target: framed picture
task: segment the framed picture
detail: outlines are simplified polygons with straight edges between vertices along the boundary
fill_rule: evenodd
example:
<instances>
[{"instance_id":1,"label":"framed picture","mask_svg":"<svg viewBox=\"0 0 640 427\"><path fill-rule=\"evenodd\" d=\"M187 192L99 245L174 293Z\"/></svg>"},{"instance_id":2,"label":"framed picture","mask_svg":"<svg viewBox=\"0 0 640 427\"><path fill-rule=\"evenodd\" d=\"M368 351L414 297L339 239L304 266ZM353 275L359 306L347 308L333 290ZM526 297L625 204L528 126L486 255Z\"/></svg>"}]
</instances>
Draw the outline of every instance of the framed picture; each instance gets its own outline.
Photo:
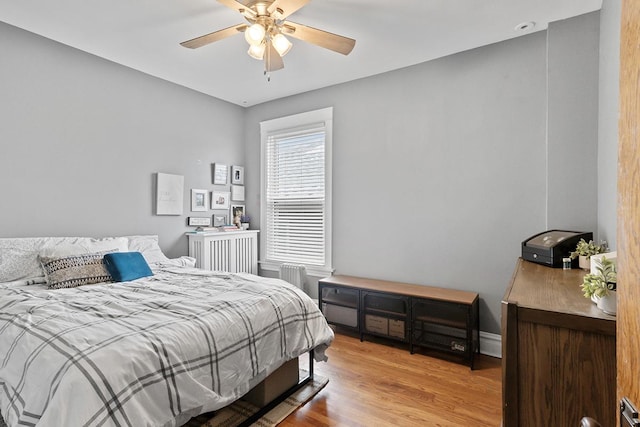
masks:
<instances>
[{"instance_id":1,"label":"framed picture","mask_svg":"<svg viewBox=\"0 0 640 427\"><path fill-rule=\"evenodd\" d=\"M213 225L214 227L218 227L223 226L228 224L228 215L226 214L214 214L213 217Z\"/></svg>"},{"instance_id":2,"label":"framed picture","mask_svg":"<svg viewBox=\"0 0 640 427\"><path fill-rule=\"evenodd\" d=\"M208 211L208 206L207 199L208 191L201 189L191 189L191 211Z\"/></svg>"},{"instance_id":3,"label":"framed picture","mask_svg":"<svg viewBox=\"0 0 640 427\"><path fill-rule=\"evenodd\" d=\"M236 222L240 222L240 217L244 215L245 215L245 205L231 205L231 223L235 224Z\"/></svg>"},{"instance_id":4,"label":"framed picture","mask_svg":"<svg viewBox=\"0 0 640 427\"><path fill-rule=\"evenodd\" d=\"M188 220L188 226L197 226L195 227L211 226L211 218L207 217L189 217Z\"/></svg>"},{"instance_id":5,"label":"framed picture","mask_svg":"<svg viewBox=\"0 0 640 427\"><path fill-rule=\"evenodd\" d=\"M244 183L244 167L240 166L232 166L232 177L231 182L232 184L236 184L243 185Z\"/></svg>"},{"instance_id":6,"label":"framed picture","mask_svg":"<svg viewBox=\"0 0 640 427\"><path fill-rule=\"evenodd\" d=\"M230 203L230 192L213 191L211 201L211 209L229 209Z\"/></svg>"},{"instance_id":7,"label":"framed picture","mask_svg":"<svg viewBox=\"0 0 640 427\"><path fill-rule=\"evenodd\" d=\"M157 173L156 192L156 215L182 215L183 211L183 198L184 176L180 175L167 174L163 173Z\"/></svg>"},{"instance_id":8,"label":"framed picture","mask_svg":"<svg viewBox=\"0 0 640 427\"><path fill-rule=\"evenodd\" d=\"M245 195L244 186L240 185L232 185L231 188L231 200L236 201L244 201L245 199Z\"/></svg>"},{"instance_id":9,"label":"framed picture","mask_svg":"<svg viewBox=\"0 0 640 427\"><path fill-rule=\"evenodd\" d=\"M227 184L228 166L223 164L215 163L213 165L213 184L220 184L222 185Z\"/></svg>"}]
</instances>

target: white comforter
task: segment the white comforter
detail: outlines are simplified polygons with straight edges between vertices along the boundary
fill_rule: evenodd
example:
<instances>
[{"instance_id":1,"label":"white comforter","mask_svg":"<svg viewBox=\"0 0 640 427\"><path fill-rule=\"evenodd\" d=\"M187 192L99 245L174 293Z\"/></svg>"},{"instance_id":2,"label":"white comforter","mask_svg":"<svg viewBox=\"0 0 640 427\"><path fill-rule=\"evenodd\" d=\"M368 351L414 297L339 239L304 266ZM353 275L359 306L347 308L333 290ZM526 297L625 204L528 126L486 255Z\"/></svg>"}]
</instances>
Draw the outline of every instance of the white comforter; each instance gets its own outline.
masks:
<instances>
[{"instance_id":1,"label":"white comforter","mask_svg":"<svg viewBox=\"0 0 640 427\"><path fill-rule=\"evenodd\" d=\"M241 396L284 362L315 348L316 360L324 360L324 351L333 339L333 333L315 304L300 290L280 280L263 278L247 274L224 274L189 268L166 267L154 269L154 276L131 282L91 285L70 289L49 290L43 285L20 286L0 284L0 411L9 427L20 425L56 426L145 426L180 425L194 415L223 407Z\"/></svg>"}]
</instances>

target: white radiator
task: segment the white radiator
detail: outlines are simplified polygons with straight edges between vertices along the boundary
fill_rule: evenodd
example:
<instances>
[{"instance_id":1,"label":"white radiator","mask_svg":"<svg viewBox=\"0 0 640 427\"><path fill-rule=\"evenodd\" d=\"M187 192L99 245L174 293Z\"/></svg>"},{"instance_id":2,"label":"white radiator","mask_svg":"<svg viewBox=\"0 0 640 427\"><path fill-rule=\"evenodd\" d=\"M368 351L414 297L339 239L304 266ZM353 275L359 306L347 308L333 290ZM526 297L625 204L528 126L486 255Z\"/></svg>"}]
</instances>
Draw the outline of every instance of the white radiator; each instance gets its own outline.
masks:
<instances>
[{"instance_id":1,"label":"white radiator","mask_svg":"<svg viewBox=\"0 0 640 427\"><path fill-rule=\"evenodd\" d=\"M189 256L196 258L196 267L209 270L230 272L234 273L241 272L256 274L258 273L257 255L257 231L253 230L248 231L228 232L217 232L202 234L188 234L189 242Z\"/></svg>"},{"instance_id":2,"label":"white radiator","mask_svg":"<svg viewBox=\"0 0 640 427\"><path fill-rule=\"evenodd\" d=\"M280 267L279 273L280 279L284 280L290 283L299 288L304 290L304 285L306 277L306 269L304 265L299 264L287 263L283 263Z\"/></svg>"}]
</instances>

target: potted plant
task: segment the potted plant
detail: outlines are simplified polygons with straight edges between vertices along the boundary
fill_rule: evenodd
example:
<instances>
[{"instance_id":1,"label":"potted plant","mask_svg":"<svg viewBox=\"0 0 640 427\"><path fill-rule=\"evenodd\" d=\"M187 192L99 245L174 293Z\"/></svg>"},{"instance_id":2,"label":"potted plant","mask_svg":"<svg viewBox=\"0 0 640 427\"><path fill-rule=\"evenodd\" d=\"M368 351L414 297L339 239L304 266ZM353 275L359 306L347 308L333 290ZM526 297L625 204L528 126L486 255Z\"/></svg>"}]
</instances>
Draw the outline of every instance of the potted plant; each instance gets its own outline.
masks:
<instances>
[{"instance_id":1,"label":"potted plant","mask_svg":"<svg viewBox=\"0 0 640 427\"><path fill-rule=\"evenodd\" d=\"M617 310L617 295L616 291L617 283L617 273L615 263L603 256L597 263L595 274L585 274L581 288L585 297L593 299L596 299L598 307L607 314L615 315Z\"/></svg>"},{"instance_id":2,"label":"potted plant","mask_svg":"<svg viewBox=\"0 0 640 427\"><path fill-rule=\"evenodd\" d=\"M247 215L241 215L240 221L241 225L241 228L244 230L248 230L250 225L250 217Z\"/></svg>"},{"instance_id":3,"label":"potted plant","mask_svg":"<svg viewBox=\"0 0 640 427\"><path fill-rule=\"evenodd\" d=\"M588 242L581 238L576 247L575 251L571 252L570 257L574 260L577 256L579 260L579 267L586 270L590 270L590 256L602 253L606 251L606 244L595 244L592 239Z\"/></svg>"}]
</instances>

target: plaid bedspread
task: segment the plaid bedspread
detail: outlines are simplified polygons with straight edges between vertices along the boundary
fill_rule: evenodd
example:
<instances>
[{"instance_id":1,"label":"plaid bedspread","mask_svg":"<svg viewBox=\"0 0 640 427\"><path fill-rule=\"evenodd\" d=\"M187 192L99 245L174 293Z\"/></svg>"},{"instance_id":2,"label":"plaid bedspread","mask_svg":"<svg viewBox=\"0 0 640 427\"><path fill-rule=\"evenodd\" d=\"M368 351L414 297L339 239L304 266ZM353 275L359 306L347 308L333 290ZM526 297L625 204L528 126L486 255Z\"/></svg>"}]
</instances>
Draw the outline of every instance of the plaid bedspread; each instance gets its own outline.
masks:
<instances>
[{"instance_id":1,"label":"plaid bedspread","mask_svg":"<svg viewBox=\"0 0 640 427\"><path fill-rule=\"evenodd\" d=\"M315 348L316 360L324 360L324 351L333 339L333 333L315 304L297 288L277 279L268 279L246 274L223 274L196 269L172 267L154 270L154 276L131 282L91 285L70 289L47 290L43 285L20 286L0 284L0 411L8 426L167 426L180 425L195 415L223 407L240 397L284 362Z\"/></svg>"}]
</instances>

